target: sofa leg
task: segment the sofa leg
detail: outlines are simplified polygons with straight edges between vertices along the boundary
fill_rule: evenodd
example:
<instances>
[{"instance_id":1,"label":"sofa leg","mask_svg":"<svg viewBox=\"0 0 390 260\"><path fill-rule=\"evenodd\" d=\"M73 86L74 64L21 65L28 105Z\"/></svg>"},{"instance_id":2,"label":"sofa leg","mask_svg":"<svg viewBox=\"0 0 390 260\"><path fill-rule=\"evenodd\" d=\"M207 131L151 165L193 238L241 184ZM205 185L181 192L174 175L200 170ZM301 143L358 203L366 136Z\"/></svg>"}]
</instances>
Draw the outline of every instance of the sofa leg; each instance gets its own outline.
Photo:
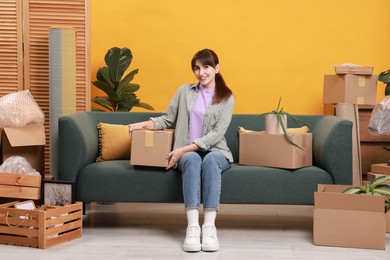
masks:
<instances>
[{"instance_id":1,"label":"sofa leg","mask_svg":"<svg viewBox=\"0 0 390 260\"><path fill-rule=\"evenodd\" d=\"M83 202L83 206L82 209L83 215L86 215L86 206L87 202Z\"/></svg>"}]
</instances>

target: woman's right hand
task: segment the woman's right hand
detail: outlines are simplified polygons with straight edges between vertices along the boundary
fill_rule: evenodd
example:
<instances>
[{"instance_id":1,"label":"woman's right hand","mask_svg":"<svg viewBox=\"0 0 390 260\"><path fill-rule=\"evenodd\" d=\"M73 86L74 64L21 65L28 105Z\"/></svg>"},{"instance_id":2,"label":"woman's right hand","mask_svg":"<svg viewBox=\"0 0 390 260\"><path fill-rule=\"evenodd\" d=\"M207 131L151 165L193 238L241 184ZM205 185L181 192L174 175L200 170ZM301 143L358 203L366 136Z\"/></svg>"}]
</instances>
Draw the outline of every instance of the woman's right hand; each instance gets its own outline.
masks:
<instances>
[{"instance_id":1,"label":"woman's right hand","mask_svg":"<svg viewBox=\"0 0 390 260\"><path fill-rule=\"evenodd\" d=\"M154 124L152 120L148 120L150 121L146 121L130 124L128 125L129 129L129 131L130 135L132 131L135 130L144 129L148 130L152 130L154 128Z\"/></svg>"}]
</instances>

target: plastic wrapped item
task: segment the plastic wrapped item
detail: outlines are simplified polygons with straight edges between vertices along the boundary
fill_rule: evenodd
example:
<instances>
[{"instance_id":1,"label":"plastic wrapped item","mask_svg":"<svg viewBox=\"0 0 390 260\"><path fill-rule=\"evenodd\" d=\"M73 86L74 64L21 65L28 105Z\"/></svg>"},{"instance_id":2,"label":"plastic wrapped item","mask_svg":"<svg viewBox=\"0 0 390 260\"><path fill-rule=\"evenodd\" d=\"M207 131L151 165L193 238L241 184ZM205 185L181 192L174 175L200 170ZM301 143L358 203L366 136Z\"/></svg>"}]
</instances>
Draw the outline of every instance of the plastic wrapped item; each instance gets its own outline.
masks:
<instances>
[{"instance_id":1,"label":"plastic wrapped item","mask_svg":"<svg viewBox=\"0 0 390 260\"><path fill-rule=\"evenodd\" d=\"M375 106L371 114L370 123L369 121L368 129L369 133L373 135L390 135L390 96L388 96L383 99L377 104Z\"/></svg>"},{"instance_id":2,"label":"plastic wrapped item","mask_svg":"<svg viewBox=\"0 0 390 260\"><path fill-rule=\"evenodd\" d=\"M44 122L44 113L35 101L32 96L29 90L25 90L5 95L0 98L0 128L9 127L30 127L43 126Z\"/></svg>"},{"instance_id":3,"label":"plastic wrapped item","mask_svg":"<svg viewBox=\"0 0 390 260\"><path fill-rule=\"evenodd\" d=\"M3 162L3 163L0 167L0 172L7 173L25 174L32 175L39 175L39 174L27 161L24 157L18 156L12 156Z\"/></svg>"}]
</instances>

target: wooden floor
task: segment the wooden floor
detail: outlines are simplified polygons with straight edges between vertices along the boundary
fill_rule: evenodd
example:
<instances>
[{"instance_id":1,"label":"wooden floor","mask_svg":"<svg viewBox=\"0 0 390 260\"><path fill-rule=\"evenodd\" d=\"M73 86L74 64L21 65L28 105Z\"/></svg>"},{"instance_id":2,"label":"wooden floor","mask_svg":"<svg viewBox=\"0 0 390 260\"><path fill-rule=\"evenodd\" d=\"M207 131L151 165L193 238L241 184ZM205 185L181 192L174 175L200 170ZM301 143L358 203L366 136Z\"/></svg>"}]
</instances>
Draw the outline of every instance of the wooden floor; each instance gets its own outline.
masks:
<instances>
[{"instance_id":1,"label":"wooden floor","mask_svg":"<svg viewBox=\"0 0 390 260\"><path fill-rule=\"evenodd\" d=\"M0 245L0 259L44 259L51 260L70 259L154 259L235 259L329 259L377 259L390 259L390 234L386 235L387 241L387 250L371 250L348 248L313 246L312 235L313 207L309 206L240 205L222 205L221 210L217 218L217 226L220 243L220 251L212 253L201 252L195 253L185 253L181 248L185 233L186 221L182 204L175 204L118 203L107 205L93 204L87 206L88 214L84 216L84 226L82 238L45 250L7 245Z\"/></svg>"}]
</instances>

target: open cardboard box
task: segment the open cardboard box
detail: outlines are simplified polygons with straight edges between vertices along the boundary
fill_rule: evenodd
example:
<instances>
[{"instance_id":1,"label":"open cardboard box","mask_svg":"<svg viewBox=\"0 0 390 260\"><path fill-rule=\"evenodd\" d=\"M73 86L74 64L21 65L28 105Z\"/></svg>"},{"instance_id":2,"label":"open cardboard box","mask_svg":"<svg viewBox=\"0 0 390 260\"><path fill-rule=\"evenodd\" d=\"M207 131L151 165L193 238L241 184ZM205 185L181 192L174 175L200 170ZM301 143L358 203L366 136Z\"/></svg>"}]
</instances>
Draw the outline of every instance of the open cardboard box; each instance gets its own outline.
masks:
<instances>
[{"instance_id":1,"label":"open cardboard box","mask_svg":"<svg viewBox=\"0 0 390 260\"><path fill-rule=\"evenodd\" d=\"M385 235L386 231L386 223L386 218L390 220L389 213L385 213L385 196L376 196L356 194L349 194L341 193L352 185L318 185L318 190L315 194L314 221L313 229L315 245L348 247L374 249L385 249L386 241Z\"/></svg>"},{"instance_id":2,"label":"open cardboard box","mask_svg":"<svg viewBox=\"0 0 390 260\"><path fill-rule=\"evenodd\" d=\"M0 164L4 162L7 159L12 156L19 156L24 157L37 172L44 176L44 147L46 142L45 135L45 131L43 126L41 127L28 127L14 128L10 127L6 128L0 128L0 142L1 146L0 155Z\"/></svg>"}]
</instances>

